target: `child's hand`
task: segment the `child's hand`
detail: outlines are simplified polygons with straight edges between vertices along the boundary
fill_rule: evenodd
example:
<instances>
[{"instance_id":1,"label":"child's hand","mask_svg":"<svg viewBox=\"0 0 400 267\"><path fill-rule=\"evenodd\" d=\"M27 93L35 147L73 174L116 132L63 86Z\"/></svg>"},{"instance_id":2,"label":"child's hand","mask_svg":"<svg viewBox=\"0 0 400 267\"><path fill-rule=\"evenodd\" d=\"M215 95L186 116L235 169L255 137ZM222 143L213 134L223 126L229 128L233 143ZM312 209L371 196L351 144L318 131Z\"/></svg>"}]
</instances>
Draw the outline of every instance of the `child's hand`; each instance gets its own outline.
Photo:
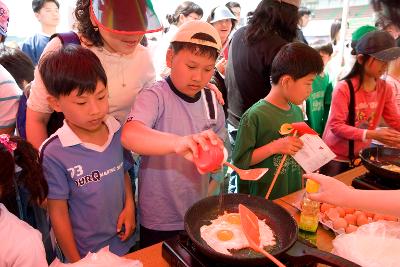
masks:
<instances>
[{"instance_id":1,"label":"child's hand","mask_svg":"<svg viewBox=\"0 0 400 267\"><path fill-rule=\"evenodd\" d=\"M221 58L216 64L216 67L219 72L223 75L225 75L225 72L227 61L225 58Z\"/></svg>"},{"instance_id":2,"label":"child's hand","mask_svg":"<svg viewBox=\"0 0 400 267\"><path fill-rule=\"evenodd\" d=\"M121 240L124 241L128 239L134 232L136 226L134 206L126 206L125 207L120 214L118 218L117 225L117 232ZM123 228L124 225L124 230Z\"/></svg>"},{"instance_id":3,"label":"child's hand","mask_svg":"<svg viewBox=\"0 0 400 267\"><path fill-rule=\"evenodd\" d=\"M400 142L400 132L397 131L393 129L387 128L382 128L372 131L372 133L371 137L376 140L381 142L389 146L395 146L393 147L399 146Z\"/></svg>"},{"instance_id":4,"label":"child's hand","mask_svg":"<svg viewBox=\"0 0 400 267\"><path fill-rule=\"evenodd\" d=\"M350 203L341 203L347 201L344 199L349 199L347 196L350 194L351 188L340 181L332 177L316 173L312 173L310 174L306 174L302 177L313 180L320 184L318 193L310 193L309 195L310 199L317 201L331 204L339 206L345 206Z\"/></svg>"},{"instance_id":5,"label":"child's hand","mask_svg":"<svg viewBox=\"0 0 400 267\"><path fill-rule=\"evenodd\" d=\"M213 145L218 145L221 149L225 149L222 140L212 130L207 130L197 134L180 137L177 142L175 146L175 152L190 161L193 161L193 159L198 157L198 151L197 144L200 144L203 150L207 151L209 149L206 143L206 139L209 139Z\"/></svg>"},{"instance_id":6,"label":"child's hand","mask_svg":"<svg viewBox=\"0 0 400 267\"><path fill-rule=\"evenodd\" d=\"M287 136L276 140L271 143L274 154L284 154L293 155L297 153L303 146L303 142L297 137L291 136Z\"/></svg>"},{"instance_id":7,"label":"child's hand","mask_svg":"<svg viewBox=\"0 0 400 267\"><path fill-rule=\"evenodd\" d=\"M209 82L209 83L205 86L209 89L214 92L217 100L219 104L223 105L225 104L222 93L221 92L216 85L213 84Z\"/></svg>"}]
</instances>

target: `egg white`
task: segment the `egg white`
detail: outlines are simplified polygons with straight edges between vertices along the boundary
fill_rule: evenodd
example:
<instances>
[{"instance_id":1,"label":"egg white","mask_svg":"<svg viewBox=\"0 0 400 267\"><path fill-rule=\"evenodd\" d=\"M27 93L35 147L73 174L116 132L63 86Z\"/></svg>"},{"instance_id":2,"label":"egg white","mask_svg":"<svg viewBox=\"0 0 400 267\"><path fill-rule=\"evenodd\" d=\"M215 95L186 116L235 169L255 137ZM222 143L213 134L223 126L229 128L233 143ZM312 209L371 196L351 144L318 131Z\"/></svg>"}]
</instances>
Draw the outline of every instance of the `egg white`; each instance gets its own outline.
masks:
<instances>
[{"instance_id":1,"label":"egg white","mask_svg":"<svg viewBox=\"0 0 400 267\"><path fill-rule=\"evenodd\" d=\"M237 213L225 213L224 215L220 216L216 219L211 221L211 225L203 225L200 229L201 236L205 241L208 245L216 251L228 255L232 255L229 250L238 250L249 247L249 244L243 232L242 225L240 224L234 224L227 221L227 217L230 215L240 215ZM258 220L259 225L260 237L260 247L264 248L262 247L273 245L276 243L275 238L273 232L269 226L265 222L265 220ZM222 230L226 230L231 231L233 235L232 239L226 241L220 240L217 236L217 232Z\"/></svg>"}]
</instances>

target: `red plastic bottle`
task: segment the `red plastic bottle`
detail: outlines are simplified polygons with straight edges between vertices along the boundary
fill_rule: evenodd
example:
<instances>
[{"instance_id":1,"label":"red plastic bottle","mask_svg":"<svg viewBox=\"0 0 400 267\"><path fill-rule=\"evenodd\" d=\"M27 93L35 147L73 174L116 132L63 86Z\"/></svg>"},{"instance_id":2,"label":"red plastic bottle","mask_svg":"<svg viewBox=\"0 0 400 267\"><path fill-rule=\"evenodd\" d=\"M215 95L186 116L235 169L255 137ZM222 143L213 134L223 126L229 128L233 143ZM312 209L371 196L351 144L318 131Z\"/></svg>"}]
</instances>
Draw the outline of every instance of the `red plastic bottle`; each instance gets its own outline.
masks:
<instances>
[{"instance_id":1,"label":"red plastic bottle","mask_svg":"<svg viewBox=\"0 0 400 267\"><path fill-rule=\"evenodd\" d=\"M221 149L219 146L211 144L211 142L207 140L207 144L209 149L206 151L202 149L201 145L198 145L198 158L194 158L194 162L198 169L200 173L208 173L216 170L220 168L225 160L226 160L226 149Z\"/></svg>"}]
</instances>

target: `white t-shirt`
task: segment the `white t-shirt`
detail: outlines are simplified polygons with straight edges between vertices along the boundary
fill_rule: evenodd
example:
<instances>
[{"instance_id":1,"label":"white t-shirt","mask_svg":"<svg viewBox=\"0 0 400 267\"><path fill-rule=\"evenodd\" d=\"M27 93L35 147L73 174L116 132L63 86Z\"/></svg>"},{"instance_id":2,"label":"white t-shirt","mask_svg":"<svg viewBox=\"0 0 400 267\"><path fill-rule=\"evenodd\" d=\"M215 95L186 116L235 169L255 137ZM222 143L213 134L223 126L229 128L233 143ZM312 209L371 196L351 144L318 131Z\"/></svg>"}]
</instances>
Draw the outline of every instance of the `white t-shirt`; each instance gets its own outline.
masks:
<instances>
[{"instance_id":1,"label":"white t-shirt","mask_svg":"<svg viewBox=\"0 0 400 267\"><path fill-rule=\"evenodd\" d=\"M46 255L42 241L40 232L34 229L29 225L8 211L4 205L0 203L0 238L1 242L0 257L0 267L37 267L48 266L46 259Z\"/></svg>"},{"instance_id":2,"label":"white t-shirt","mask_svg":"<svg viewBox=\"0 0 400 267\"><path fill-rule=\"evenodd\" d=\"M18 110L19 99L22 92L19 88L13 77L11 75L1 64L0 67L0 129L15 126L17 112Z\"/></svg>"},{"instance_id":3,"label":"white t-shirt","mask_svg":"<svg viewBox=\"0 0 400 267\"><path fill-rule=\"evenodd\" d=\"M88 48L98 56L107 75L109 95L109 114L115 117L121 123L125 121L137 94L141 89L150 85L155 81L155 72L149 52L145 47L138 45L134 52L128 55L121 55L116 53L112 53L101 47L86 47L82 42L82 46ZM34 79L27 104L29 108L36 112L49 113L53 112L47 101L47 92L37 67L36 67ZM60 48L62 44L59 38L54 38L48 44L43 52L42 56L51 51L55 51Z\"/></svg>"}]
</instances>

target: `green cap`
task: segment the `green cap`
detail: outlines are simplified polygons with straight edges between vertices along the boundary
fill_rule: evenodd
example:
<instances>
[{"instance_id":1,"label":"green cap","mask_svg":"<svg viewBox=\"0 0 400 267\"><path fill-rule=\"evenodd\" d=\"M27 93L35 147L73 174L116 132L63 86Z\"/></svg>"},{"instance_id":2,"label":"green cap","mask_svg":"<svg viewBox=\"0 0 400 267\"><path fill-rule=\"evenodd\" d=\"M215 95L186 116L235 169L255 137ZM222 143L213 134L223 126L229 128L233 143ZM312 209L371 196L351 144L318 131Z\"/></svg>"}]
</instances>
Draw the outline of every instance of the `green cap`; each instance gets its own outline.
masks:
<instances>
[{"instance_id":1,"label":"green cap","mask_svg":"<svg viewBox=\"0 0 400 267\"><path fill-rule=\"evenodd\" d=\"M377 30L377 28L373 26L368 25L364 25L356 29L352 34L352 41L357 41L363 37L366 33Z\"/></svg>"}]
</instances>

